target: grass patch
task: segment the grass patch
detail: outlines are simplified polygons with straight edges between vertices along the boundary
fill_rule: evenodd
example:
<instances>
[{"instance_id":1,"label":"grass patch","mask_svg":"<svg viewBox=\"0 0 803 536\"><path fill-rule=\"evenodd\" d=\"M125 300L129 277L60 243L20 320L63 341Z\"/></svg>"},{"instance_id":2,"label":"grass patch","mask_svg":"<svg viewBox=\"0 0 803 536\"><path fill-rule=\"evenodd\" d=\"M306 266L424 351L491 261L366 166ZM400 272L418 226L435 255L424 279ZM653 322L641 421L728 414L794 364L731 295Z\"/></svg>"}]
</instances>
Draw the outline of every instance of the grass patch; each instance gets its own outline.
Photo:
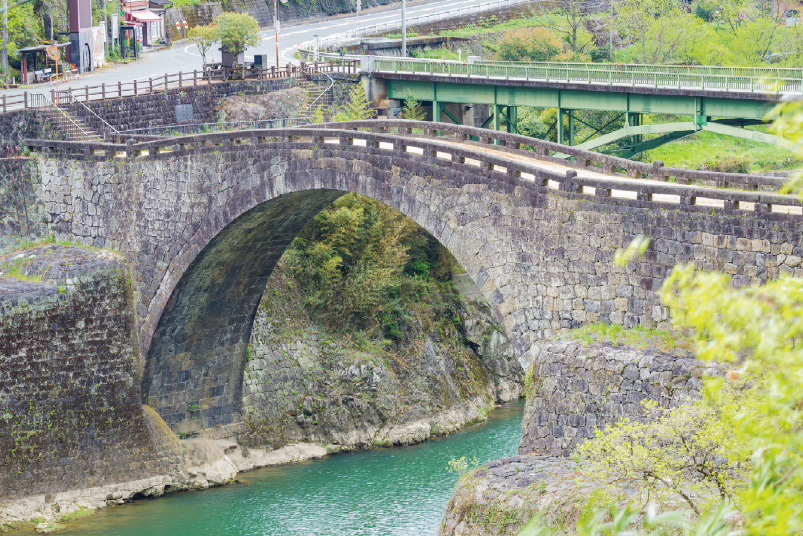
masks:
<instances>
[{"instance_id":1,"label":"grass patch","mask_svg":"<svg viewBox=\"0 0 803 536\"><path fill-rule=\"evenodd\" d=\"M411 53L414 58L432 59L440 59L457 61L461 59L458 53L447 48L432 48L426 51L420 50L412 50Z\"/></svg>"},{"instance_id":2,"label":"grass patch","mask_svg":"<svg viewBox=\"0 0 803 536\"><path fill-rule=\"evenodd\" d=\"M88 517L96 514L96 510L84 507L80 507L73 512L67 513L62 516L59 520L59 522L63 523L72 521Z\"/></svg>"},{"instance_id":3,"label":"grass patch","mask_svg":"<svg viewBox=\"0 0 803 536\"><path fill-rule=\"evenodd\" d=\"M568 332L569 337L579 339L588 344L596 341L603 342L608 342L616 346L623 344L641 348L653 347L665 351L682 350L690 352L694 351L694 344L691 338L680 333L647 328L640 325L627 330L620 325L613 324L593 323Z\"/></svg>"},{"instance_id":4,"label":"grass patch","mask_svg":"<svg viewBox=\"0 0 803 536\"><path fill-rule=\"evenodd\" d=\"M460 28L442 31L438 34L443 37L457 37L470 38L482 34L505 31L515 29L543 26L547 18L542 15L508 20L503 22L494 15L490 16L477 25L473 24Z\"/></svg>"},{"instance_id":5,"label":"grass patch","mask_svg":"<svg viewBox=\"0 0 803 536\"><path fill-rule=\"evenodd\" d=\"M752 163L751 172L793 169L803 166L803 158L784 148L770 144L743 139L715 133L702 131L691 135L683 139L672 142L647 152L652 160L662 160L667 167L677 167L689 169L702 169L703 163L713 158L746 157ZM766 131L766 127L751 127L751 130L761 130Z\"/></svg>"}]
</instances>

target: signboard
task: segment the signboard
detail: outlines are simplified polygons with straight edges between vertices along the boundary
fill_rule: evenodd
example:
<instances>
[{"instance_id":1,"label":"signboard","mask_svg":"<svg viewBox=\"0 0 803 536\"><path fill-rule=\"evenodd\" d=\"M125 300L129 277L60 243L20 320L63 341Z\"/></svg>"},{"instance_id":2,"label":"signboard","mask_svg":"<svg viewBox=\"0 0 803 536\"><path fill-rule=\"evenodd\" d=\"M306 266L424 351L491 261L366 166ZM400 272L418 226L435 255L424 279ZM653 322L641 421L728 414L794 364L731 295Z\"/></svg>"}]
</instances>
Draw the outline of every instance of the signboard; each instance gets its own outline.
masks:
<instances>
[{"instance_id":1,"label":"signboard","mask_svg":"<svg viewBox=\"0 0 803 536\"><path fill-rule=\"evenodd\" d=\"M193 104L181 104L175 106L176 120L178 122L186 121L190 120L194 120L194 115Z\"/></svg>"},{"instance_id":2,"label":"signboard","mask_svg":"<svg viewBox=\"0 0 803 536\"><path fill-rule=\"evenodd\" d=\"M111 14L111 21L112 39L119 39L119 14Z\"/></svg>"},{"instance_id":3,"label":"signboard","mask_svg":"<svg viewBox=\"0 0 803 536\"><path fill-rule=\"evenodd\" d=\"M46 53L49 58L54 61L58 61L59 58L58 49L56 45L51 45L46 48Z\"/></svg>"}]
</instances>

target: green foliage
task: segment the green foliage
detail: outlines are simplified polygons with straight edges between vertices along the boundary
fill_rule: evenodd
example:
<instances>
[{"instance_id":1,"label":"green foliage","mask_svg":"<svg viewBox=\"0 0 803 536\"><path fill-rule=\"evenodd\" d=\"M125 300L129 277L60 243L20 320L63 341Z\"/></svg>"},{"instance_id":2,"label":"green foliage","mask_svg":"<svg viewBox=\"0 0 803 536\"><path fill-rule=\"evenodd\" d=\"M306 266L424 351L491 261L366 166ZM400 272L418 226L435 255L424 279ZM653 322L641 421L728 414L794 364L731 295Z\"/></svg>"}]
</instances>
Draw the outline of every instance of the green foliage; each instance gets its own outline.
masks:
<instances>
[{"instance_id":1,"label":"green foliage","mask_svg":"<svg viewBox=\"0 0 803 536\"><path fill-rule=\"evenodd\" d=\"M415 97L413 93L409 91L404 105L403 114L403 118L408 120L421 121L425 119L426 112Z\"/></svg>"},{"instance_id":2,"label":"green foliage","mask_svg":"<svg viewBox=\"0 0 803 536\"><path fill-rule=\"evenodd\" d=\"M218 28L214 25L210 25L206 26L195 26L190 29L187 34L187 38L189 42L196 45L201 55L203 64L207 64L207 53L218 39Z\"/></svg>"},{"instance_id":3,"label":"green foliage","mask_svg":"<svg viewBox=\"0 0 803 536\"><path fill-rule=\"evenodd\" d=\"M454 259L430 234L394 209L372 199L349 193L320 213L299 235L288 250L287 255L294 276L307 294L306 305L310 313L334 329L361 329L376 330L383 336L395 340L403 339L411 308L416 304L442 292L441 286L450 285ZM444 307L443 300L432 297L432 301Z\"/></svg>"},{"instance_id":4,"label":"green foliage","mask_svg":"<svg viewBox=\"0 0 803 536\"><path fill-rule=\"evenodd\" d=\"M718 6L714 3L708 0L697 0L694 4L693 13L699 18L707 22L713 21L719 10Z\"/></svg>"},{"instance_id":5,"label":"green foliage","mask_svg":"<svg viewBox=\"0 0 803 536\"><path fill-rule=\"evenodd\" d=\"M226 12L217 16L214 20L214 26L216 27L215 40L220 42L222 46L235 56L247 49L249 47L257 47L262 41L259 32L259 26L257 21L251 16L245 13Z\"/></svg>"},{"instance_id":6,"label":"green foliage","mask_svg":"<svg viewBox=\"0 0 803 536\"><path fill-rule=\"evenodd\" d=\"M690 265L676 267L667 279L661 292L662 299L671 306L674 322L680 327L695 328L698 357L703 359L734 363L738 370L729 372L730 380L745 375L758 377L749 400L731 416L731 433L743 438L745 449L752 453L753 472L751 485L739 495L745 521L745 534L775 536L798 534L803 529L803 406L800 393L803 382L803 317L799 314L803 296L803 283L798 279L787 277L769 281L762 287L735 288L727 274L699 272ZM724 380L711 380L709 384L710 399L716 404L728 403L728 387Z\"/></svg>"},{"instance_id":7,"label":"green foliage","mask_svg":"<svg viewBox=\"0 0 803 536\"><path fill-rule=\"evenodd\" d=\"M334 121L352 121L370 119L374 117L374 112L368 108L368 103L363 88L362 84L354 84L349 90L349 101L333 118Z\"/></svg>"},{"instance_id":8,"label":"green foliage","mask_svg":"<svg viewBox=\"0 0 803 536\"><path fill-rule=\"evenodd\" d=\"M480 461L475 457L468 459L464 456L460 458L454 458L449 461L446 470L451 473L456 473L461 477L468 471L470 467L475 467L479 465Z\"/></svg>"},{"instance_id":9,"label":"green foliage","mask_svg":"<svg viewBox=\"0 0 803 536\"><path fill-rule=\"evenodd\" d=\"M634 485L646 500L657 499L665 502L673 496L686 502L698 517L704 504L724 500L732 501L748 482L749 453L744 450L746 439L744 433L734 433L731 417L742 410L752 391L746 389L728 388L715 406L701 399L670 409L659 407L655 401L642 402L648 422L640 423L624 418L614 425L595 431L595 437L580 445L574 455L583 481L603 485L610 483Z\"/></svg>"},{"instance_id":10,"label":"green foliage","mask_svg":"<svg viewBox=\"0 0 803 536\"><path fill-rule=\"evenodd\" d=\"M317 106L313 112L311 119L312 124L318 124L326 122L326 116L323 109L323 104Z\"/></svg>"},{"instance_id":11,"label":"green foliage","mask_svg":"<svg viewBox=\"0 0 803 536\"><path fill-rule=\"evenodd\" d=\"M629 329L624 329L621 325L615 324L593 323L584 325L580 328L568 331L567 336L577 338L588 344L597 341L603 341L611 343L615 346L622 344L642 348L658 348L664 351L684 350L691 352L694 348L692 338L682 334L665 330L652 329L639 325Z\"/></svg>"},{"instance_id":12,"label":"green foliage","mask_svg":"<svg viewBox=\"0 0 803 536\"><path fill-rule=\"evenodd\" d=\"M34 7L34 2L31 2L15 7L9 10L8 21L8 29L9 37L8 46L9 64L19 66L20 62L20 58L18 52L19 49L38 44L40 35L42 34L42 22L40 17L35 14ZM0 27L2 27L2 18L0 15Z\"/></svg>"},{"instance_id":13,"label":"green foliage","mask_svg":"<svg viewBox=\"0 0 803 536\"><path fill-rule=\"evenodd\" d=\"M411 57L423 59L439 59L456 61L461 59L459 54L457 52L445 47L436 47L425 50L422 50L417 48L411 50ZM465 60L465 57L461 58Z\"/></svg>"},{"instance_id":14,"label":"green foliage","mask_svg":"<svg viewBox=\"0 0 803 536\"><path fill-rule=\"evenodd\" d=\"M751 162L750 158L742 155L731 155L723 157L716 157L704 160L702 163L702 169L707 170L730 173L750 173L751 169Z\"/></svg>"},{"instance_id":15,"label":"green foliage","mask_svg":"<svg viewBox=\"0 0 803 536\"><path fill-rule=\"evenodd\" d=\"M498 47L498 57L504 61L553 61L559 58L563 51L563 46L560 40L551 32L544 28L527 28L525 29L515 29L507 32Z\"/></svg>"}]
</instances>

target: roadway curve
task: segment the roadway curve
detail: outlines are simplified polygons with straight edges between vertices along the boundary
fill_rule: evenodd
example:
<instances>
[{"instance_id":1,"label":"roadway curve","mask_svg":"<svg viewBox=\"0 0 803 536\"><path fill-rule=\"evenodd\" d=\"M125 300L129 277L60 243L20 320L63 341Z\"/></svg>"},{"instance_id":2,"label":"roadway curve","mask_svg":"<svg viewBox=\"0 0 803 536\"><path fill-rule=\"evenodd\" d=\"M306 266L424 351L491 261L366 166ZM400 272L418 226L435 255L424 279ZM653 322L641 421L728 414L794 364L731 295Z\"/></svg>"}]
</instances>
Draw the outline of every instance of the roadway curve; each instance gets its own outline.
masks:
<instances>
[{"instance_id":1,"label":"roadway curve","mask_svg":"<svg viewBox=\"0 0 803 536\"><path fill-rule=\"evenodd\" d=\"M150 77L202 68L201 57L196 47L181 40L175 42L172 48L143 54L141 61L124 65L119 65L83 76L79 79L59 84L59 88L81 88L87 85L113 84L138 80L146 80ZM298 45L307 41L311 41L316 34L323 38L348 31L352 29L400 19L401 5L396 5L366 10L358 17L354 14L328 17L319 22L305 21L283 28L279 36L280 65L299 62L293 57ZM407 12L408 18L478 5L489 0L446 0L431 2L425 1L414 3L408 2ZM272 28L264 28L260 31L264 41L257 47L247 49L246 59L252 59L254 54L268 54L269 65L274 65L276 47ZM26 91L49 93L51 87L46 84L40 84L22 89L6 91L7 96L21 94ZM219 47L213 47L213 58L220 60Z\"/></svg>"}]
</instances>

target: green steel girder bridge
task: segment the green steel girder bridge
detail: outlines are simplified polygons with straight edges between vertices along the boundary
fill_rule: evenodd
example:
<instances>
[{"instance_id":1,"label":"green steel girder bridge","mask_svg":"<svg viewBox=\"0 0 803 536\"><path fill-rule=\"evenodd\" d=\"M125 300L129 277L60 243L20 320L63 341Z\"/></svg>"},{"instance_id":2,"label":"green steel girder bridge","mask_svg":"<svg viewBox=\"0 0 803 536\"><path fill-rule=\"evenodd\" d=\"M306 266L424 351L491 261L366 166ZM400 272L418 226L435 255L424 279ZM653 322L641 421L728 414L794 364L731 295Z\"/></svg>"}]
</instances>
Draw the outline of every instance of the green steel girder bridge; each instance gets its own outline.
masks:
<instances>
[{"instance_id":1,"label":"green steel girder bridge","mask_svg":"<svg viewBox=\"0 0 803 536\"><path fill-rule=\"evenodd\" d=\"M515 132L518 106L556 108L560 119L556 121L558 143L585 149L595 149L625 138L631 138L630 145L604 151L628 158L642 152L700 131L708 131L773 144L793 150L796 144L779 136L745 128L754 125L766 124L765 116L781 100L790 96L803 97L803 69L777 68L701 67L567 63L480 62L472 64L415 59L363 58L363 71L370 72L375 81L384 81L387 98L403 100L411 93L417 100L432 102L434 121L451 121L462 125L460 118L445 108L449 104L486 104L491 106L491 117L481 126L500 130L503 118L509 132ZM624 116L624 126L610 133L582 140L576 140L575 125L582 120L575 116L575 110L587 110L619 112L618 119ZM644 125L643 114L669 114L690 117L688 121ZM599 133L603 127L585 124ZM646 140L646 135L659 135Z\"/></svg>"}]
</instances>

